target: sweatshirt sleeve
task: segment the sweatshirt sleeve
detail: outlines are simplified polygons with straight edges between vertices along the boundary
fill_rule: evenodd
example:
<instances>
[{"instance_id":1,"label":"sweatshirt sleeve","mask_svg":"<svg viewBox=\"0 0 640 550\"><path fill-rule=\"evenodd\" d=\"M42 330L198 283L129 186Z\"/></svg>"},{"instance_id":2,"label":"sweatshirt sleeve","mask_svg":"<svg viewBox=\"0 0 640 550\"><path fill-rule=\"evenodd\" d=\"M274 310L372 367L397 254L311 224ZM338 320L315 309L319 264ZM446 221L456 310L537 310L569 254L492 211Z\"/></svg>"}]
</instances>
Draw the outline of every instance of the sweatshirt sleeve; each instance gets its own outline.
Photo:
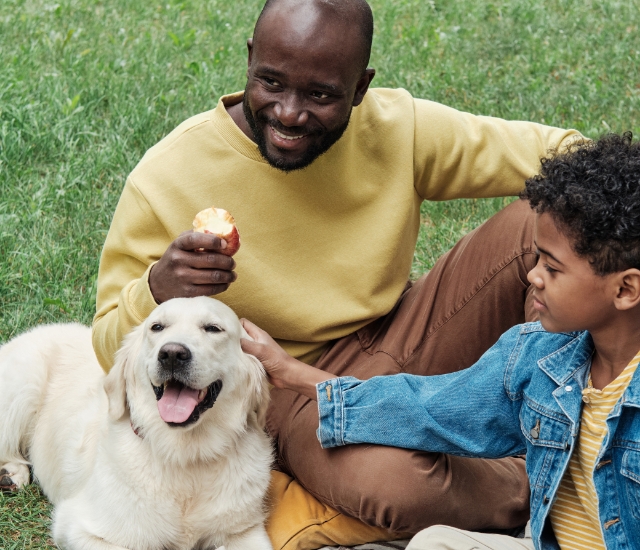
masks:
<instances>
[{"instance_id":1,"label":"sweatshirt sleeve","mask_svg":"<svg viewBox=\"0 0 640 550\"><path fill-rule=\"evenodd\" d=\"M556 148L562 149L573 140L583 138L577 130L565 130L526 121L508 121L498 118L474 115L423 99L414 99L414 178L416 190L424 200L447 200L457 198L475 198L516 195L524 188L524 181L539 172L540 159Z\"/></svg>"},{"instance_id":2,"label":"sweatshirt sleeve","mask_svg":"<svg viewBox=\"0 0 640 550\"><path fill-rule=\"evenodd\" d=\"M434 376L420 376L405 374L376 377L363 381L350 377L335 378L317 385L319 419L318 438L323 448L359 443L378 444L417 450L447 453L462 456L497 458L525 453L525 441L521 431L518 417L520 401L513 401L505 389L505 373L519 334L517 327L507 333L470 368L453 373Z\"/></svg>"},{"instance_id":3,"label":"sweatshirt sleeve","mask_svg":"<svg viewBox=\"0 0 640 550\"><path fill-rule=\"evenodd\" d=\"M94 350L103 369L108 372L112 366L115 354L124 336L133 328L141 323L157 306L149 288L148 277L151 268L164 252L170 243L169 236L144 197L130 178L126 184L119 201L105 243L101 256L98 279L96 314L94 318L92 335Z\"/></svg>"}]
</instances>

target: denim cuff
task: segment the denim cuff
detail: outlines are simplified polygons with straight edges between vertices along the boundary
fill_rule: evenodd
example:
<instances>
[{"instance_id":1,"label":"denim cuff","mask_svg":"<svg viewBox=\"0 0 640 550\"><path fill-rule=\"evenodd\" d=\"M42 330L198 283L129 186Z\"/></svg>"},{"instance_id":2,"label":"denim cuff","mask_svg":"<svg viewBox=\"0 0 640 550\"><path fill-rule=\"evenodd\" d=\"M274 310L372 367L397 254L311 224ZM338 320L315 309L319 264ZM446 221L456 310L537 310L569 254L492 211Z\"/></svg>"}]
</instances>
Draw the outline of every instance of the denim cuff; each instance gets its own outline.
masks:
<instances>
[{"instance_id":1,"label":"denim cuff","mask_svg":"<svg viewBox=\"0 0 640 550\"><path fill-rule=\"evenodd\" d=\"M319 426L317 430L317 436L322 448L327 448L344 445L343 434L343 399L342 386L341 382L345 378L335 378L316 385L319 421Z\"/></svg>"}]
</instances>

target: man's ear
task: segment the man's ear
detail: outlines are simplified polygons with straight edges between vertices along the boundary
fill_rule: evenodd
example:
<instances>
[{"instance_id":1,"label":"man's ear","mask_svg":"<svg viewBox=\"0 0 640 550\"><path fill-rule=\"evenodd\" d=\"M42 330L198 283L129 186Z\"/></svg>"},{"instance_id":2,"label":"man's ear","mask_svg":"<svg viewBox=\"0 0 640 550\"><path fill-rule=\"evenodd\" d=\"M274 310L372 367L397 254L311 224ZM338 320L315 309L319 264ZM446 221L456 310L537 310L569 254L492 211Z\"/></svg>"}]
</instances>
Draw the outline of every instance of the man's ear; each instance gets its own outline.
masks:
<instances>
[{"instance_id":1,"label":"man's ear","mask_svg":"<svg viewBox=\"0 0 640 550\"><path fill-rule=\"evenodd\" d=\"M248 67L250 67L252 59L253 42L253 38L249 38L248 40L247 38L248 61Z\"/></svg>"},{"instance_id":2,"label":"man's ear","mask_svg":"<svg viewBox=\"0 0 640 550\"><path fill-rule=\"evenodd\" d=\"M116 357L114 365L104 380L103 386L108 400L108 413L111 420L116 421L123 417L127 408L126 381L130 370L139 350L143 332L142 324L131 331L125 338L121 347L116 354Z\"/></svg>"},{"instance_id":3,"label":"man's ear","mask_svg":"<svg viewBox=\"0 0 640 550\"><path fill-rule=\"evenodd\" d=\"M619 273L616 279L617 285L617 293L614 299L614 305L619 310L629 310L640 305L640 270L633 268Z\"/></svg>"},{"instance_id":4,"label":"man's ear","mask_svg":"<svg viewBox=\"0 0 640 550\"><path fill-rule=\"evenodd\" d=\"M356 85L356 90L352 104L354 107L359 105L363 100L365 95L368 90L369 86L375 75L375 69L369 68L364 71L364 73L358 81Z\"/></svg>"}]
</instances>

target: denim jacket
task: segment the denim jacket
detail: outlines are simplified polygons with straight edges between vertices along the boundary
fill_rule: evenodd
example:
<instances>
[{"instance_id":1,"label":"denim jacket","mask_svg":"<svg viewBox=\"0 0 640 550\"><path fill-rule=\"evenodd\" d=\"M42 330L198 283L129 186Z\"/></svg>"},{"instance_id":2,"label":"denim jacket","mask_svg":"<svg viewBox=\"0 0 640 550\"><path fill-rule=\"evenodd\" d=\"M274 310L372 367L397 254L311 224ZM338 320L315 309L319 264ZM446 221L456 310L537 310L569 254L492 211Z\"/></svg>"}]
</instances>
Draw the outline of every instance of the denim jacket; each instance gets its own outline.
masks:
<instances>
[{"instance_id":1,"label":"denim jacket","mask_svg":"<svg viewBox=\"0 0 640 550\"><path fill-rule=\"evenodd\" d=\"M589 333L548 333L537 322L513 327L469 369L438 376L392 375L361 381L348 376L317 384L319 416L318 438L324 448L355 443L371 443L471 457L498 458L527 453L526 466L531 488L531 529L536 549L559 549L548 516L578 437L582 407L582 391L586 386L594 347ZM603 535L607 549L640 549L640 374L636 373L629 386L606 420L608 429L597 458L594 476Z\"/></svg>"}]
</instances>

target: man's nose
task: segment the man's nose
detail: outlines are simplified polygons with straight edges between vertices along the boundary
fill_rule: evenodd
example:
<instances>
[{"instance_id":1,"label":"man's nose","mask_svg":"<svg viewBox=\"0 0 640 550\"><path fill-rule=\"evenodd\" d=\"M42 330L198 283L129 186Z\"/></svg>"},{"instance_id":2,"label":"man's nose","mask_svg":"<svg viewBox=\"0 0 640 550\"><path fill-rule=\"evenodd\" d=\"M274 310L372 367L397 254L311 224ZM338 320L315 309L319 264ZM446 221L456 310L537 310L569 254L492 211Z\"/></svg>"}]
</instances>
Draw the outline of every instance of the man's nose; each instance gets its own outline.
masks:
<instances>
[{"instance_id":1,"label":"man's nose","mask_svg":"<svg viewBox=\"0 0 640 550\"><path fill-rule=\"evenodd\" d=\"M285 92L276 104L274 108L274 115L282 125L289 127L304 126L307 122L309 118L309 114L306 108L305 102L298 94Z\"/></svg>"}]
</instances>

